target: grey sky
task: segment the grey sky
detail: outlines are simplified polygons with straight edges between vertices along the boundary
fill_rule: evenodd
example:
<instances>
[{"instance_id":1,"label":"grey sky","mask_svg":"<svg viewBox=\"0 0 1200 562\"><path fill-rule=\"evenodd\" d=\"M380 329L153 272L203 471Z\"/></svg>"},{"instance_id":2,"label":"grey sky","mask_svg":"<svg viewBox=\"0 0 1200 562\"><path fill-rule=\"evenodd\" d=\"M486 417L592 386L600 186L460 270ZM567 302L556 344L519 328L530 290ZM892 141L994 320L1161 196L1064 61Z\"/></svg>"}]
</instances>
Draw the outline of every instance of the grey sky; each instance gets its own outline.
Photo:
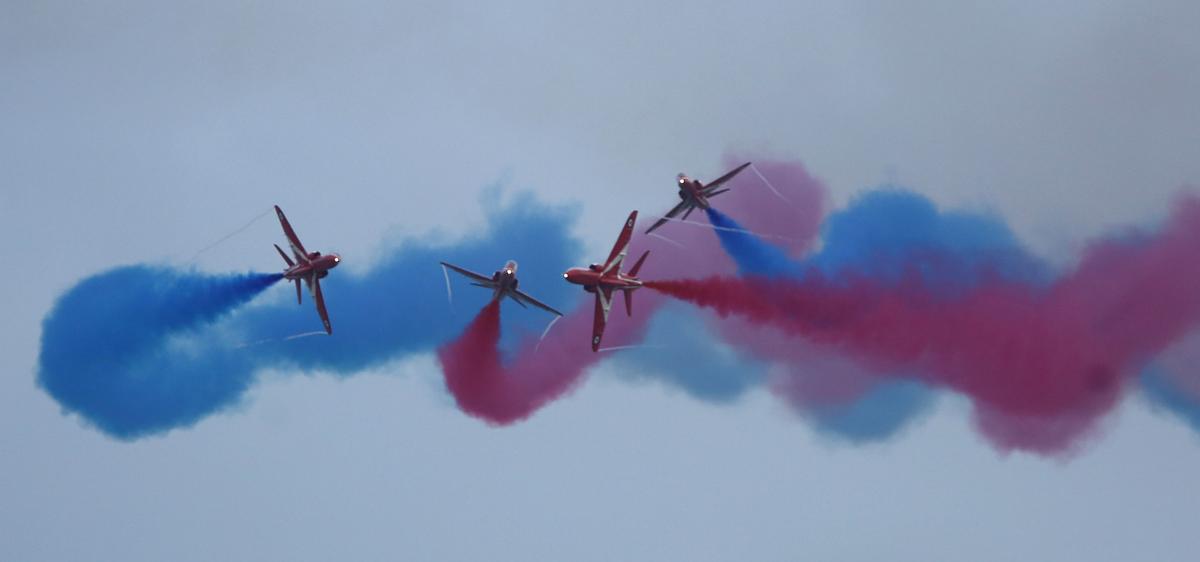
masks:
<instances>
[{"instance_id":1,"label":"grey sky","mask_svg":"<svg viewBox=\"0 0 1200 562\"><path fill-rule=\"evenodd\" d=\"M132 261L185 262L191 254L278 201L304 232L366 267L383 241L438 230L451 237L480 223L482 187L500 180L582 208L577 232L595 252L609 242L613 216L667 205L675 172L711 176L728 150L800 159L832 188L836 203L891 176L946 205L996 209L1039 252L1060 261L1089 236L1112 226L1154 221L1181 185L1200 184L1200 6L1193 2L1065 2L1050 6L971 6L958 2L898 3L604 3L473 5L349 2L335 8L284 2L87 5L19 1L0 4L0 223L7 272L0 281L7 309L0 323L0 560L420 559L758 559L1189 560L1200 547L1194 528L1200 441L1188 428L1131 400L1106 422L1106 432L1070 462L996 453L972 433L966 408L955 399L941 400L936 414L891 443L859 448L827 443L760 391L731 406L708 405L652 384L630 385L599 367L585 386L524 424L498 431L462 415L447 401L428 356L347 381L271 374L243 408L160 438L120 444L82 426L33 385L40 321L57 295L85 275ZM265 221L199 259L214 272L273 266L274 226Z\"/></svg>"}]
</instances>

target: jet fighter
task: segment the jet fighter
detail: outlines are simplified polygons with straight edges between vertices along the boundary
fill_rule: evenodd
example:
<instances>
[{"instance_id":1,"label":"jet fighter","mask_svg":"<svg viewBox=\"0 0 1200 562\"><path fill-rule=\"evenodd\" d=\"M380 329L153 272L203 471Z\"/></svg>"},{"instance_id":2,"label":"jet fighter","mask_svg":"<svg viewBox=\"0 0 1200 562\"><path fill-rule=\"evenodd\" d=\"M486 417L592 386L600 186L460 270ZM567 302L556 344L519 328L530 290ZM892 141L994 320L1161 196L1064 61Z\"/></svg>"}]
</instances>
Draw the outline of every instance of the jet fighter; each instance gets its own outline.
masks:
<instances>
[{"instance_id":1,"label":"jet fighter","mask_svg":"<svg viewBox=\"0 0 1200 562\"><path fill-rule=\"evenodd\" d=\"M682 173L677 176L678 195L681 201L644 232L648 234L675 217L682 212L684 221L697 207L706 210L710 207L709 199L730 190L730 188L720 189L722 185L731 179L752 163L746 162L706 185Z\"/></svg>"},{"instance_id":2,"label":"jet fighter","mask_svg":"<svg viewBox=\"0 0 1200 562\"><path fill-rule=\"evenodd\" d=\"M440 262L442 266L451 270L472 280L471 285L493 290L492 300L498 300L508 297L523 307L531 305L561 317L561 312L541 302L524 292L518 289L519 282L517 275L518 263L509 259L501 270L495 271L491 277L486 276L444 261Z\"/></svg>"},{"instance_id":3,"label":"jet fighter","mask_svg":"<svg viewBox=\"0 0 1200 562\"><path fill-rule=\"evenodd\" d=\"M624 293L627 315L632 316L632 292L643 285L637 277L638 272L648 256L648 251L642 254L627 274L620 273L620 267L627 254L637 215L636 209L629 216L607 260L602 264L592 264L585 268L572 268L564 273L564 278L570 283L582 285L585 291L595 294L595 304L592 342L592 351L598 351L611 308L614 290Z\"/></svg>"},{"instance_id":4,"label":"jet fighter","mask_svg":"<svg viewBox=\"0 0 1200 562\"><path fill-rule=\"evenodd\" d=\"M305 250L280 207L275 206L277 215L294 257L294 262L276 243L275 248L288 266L283 273L284 278L295 282L298 303L301 303L301 280L305 283L315 303L318 312L327 334L332 334L332 329L326 308L319 280L327 276L330 269L338 266L341 260L339 254L333 253L323 255L319 252L309 252Z\"/></svg>"}]
</instances>

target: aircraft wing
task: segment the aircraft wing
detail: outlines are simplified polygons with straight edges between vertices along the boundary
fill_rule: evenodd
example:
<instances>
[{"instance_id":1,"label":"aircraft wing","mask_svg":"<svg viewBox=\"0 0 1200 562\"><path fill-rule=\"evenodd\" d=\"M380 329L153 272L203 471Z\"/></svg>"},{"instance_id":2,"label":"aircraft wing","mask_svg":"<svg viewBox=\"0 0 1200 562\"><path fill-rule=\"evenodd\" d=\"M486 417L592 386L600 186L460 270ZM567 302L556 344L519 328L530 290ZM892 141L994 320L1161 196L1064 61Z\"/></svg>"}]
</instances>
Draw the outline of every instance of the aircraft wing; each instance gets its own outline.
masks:
<instances>
[{"instance_id":1,"label":"aircraft wing","mask_svg":"<svg viewBox=\"0 0 1200 562\"><path fill-rule=\"evenodd\" d=\"M332 329L323 297L323 295L318 278L314 275L311 282L311 286L316 307L327 334L332 334Z\"/></svg>"},{"instance_id":2,"label":"aircraft wing","mask_svg":"<svg viewBox=\"0 0 1200 562\"><path fill-rule=\"evenodd\" d=\"M596 291L592 344L592 348L593 352L598 351L599 347L606 325L609 312L611 309L611 291L601 288Z\"/></svg>"},{"instance_id":3,"label":"aircraft wing","mask_svg":"<svg viewBox=\"0 0 1200 562\"><path fill-rule=\"evenodd\" d=\"M489 284L492 282L492 278L452 264L442 261L444 262L438 262L443 266L473 280L483 282L488 282Z\"/></svg>"},{"instance_id":4,"label":"aircraft wing","mask_svg":"<svg viewBox=\"0 0 1200 562\"><path fill-rule=\"evenodd\" d=\"M304 248L280 207L276 205L275 208L279 220L283 230L295 257L302 263L309 263L308 253Z\"/></svg>"},{"instance_id":5,"label":"aircraft wing","mask_svg":"<svg viewBox=\"0 0 1200 562\"><path fill-rule=\"evenodd\" d=\"M682 201L670 210L649 228L644 232L647 234L658 228L676 216L682 211L689 206L687 201Z\"/></svg>"},{"instance_id":6,"label":"aircraft wing","mask_svg":"<svg viewBox=\"0 0 1200 562\"><path fill-rule=\"evenodd\" d=\"M703 187L704 195L711 195L714 190L735 176L751 164L751 162L747 162L730 171Z\"/></svg>"},{"instance_id":7,"label":"aircraft wing","mask_svg":"<svg viewBox=\"0 0 1200 562\"><path fill-rule=\"evenodd\" d=\"M515 299L518 303L524 302L551 313L559 316L563 316L563 313L541 302L522 291L518 289L514 289Z\"/></svg>"},{"instance_id":8,"label":"aircraft wing","mask_svg":"<svg viewBox=\"0 0 1200 562\"><path fill-rule=\"evenodd\" d=\"M635 209L629 216L610 254L605 263L601 273L604 274L610 271L615 267L618 267L628 253L628 248L632 235L637 216L637 212Z\"/></svg>"}]
</instances>

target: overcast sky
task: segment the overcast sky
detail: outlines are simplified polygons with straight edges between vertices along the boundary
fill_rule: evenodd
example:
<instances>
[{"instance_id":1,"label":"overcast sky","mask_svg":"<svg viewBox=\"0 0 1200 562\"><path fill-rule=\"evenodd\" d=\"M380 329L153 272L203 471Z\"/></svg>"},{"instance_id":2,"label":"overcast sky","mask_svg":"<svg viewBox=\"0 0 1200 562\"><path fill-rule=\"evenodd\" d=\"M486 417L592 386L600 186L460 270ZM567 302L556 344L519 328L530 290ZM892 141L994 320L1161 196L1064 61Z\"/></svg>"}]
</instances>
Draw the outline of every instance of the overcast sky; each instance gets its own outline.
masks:
<instances>
[{"instance_id":1,"label":"overcast sky","mask_svg":"<svg viewBox=\"0 0 1200 562\"><path fill-rule=\"evenodd\" d=\"M836 205L883 181L898 181L950 208L991 209L1008 219L1024 242L1049 260L1066 261L1088 237L1122 225L1154 223L1181 187L1200 184L1200 5L1195 2L1070 2L1012 7L951 2L712 3L557 3L343 2L334 8L294 2L78 3L15 0L0 4L0 229L3 245L0 381L0 560L646 559L857 560L1188 560L1195 559L1200 437L1134 398L1107 419L1101 435L1070 460L998 454L971 430L966 404L947 397L927 419L889 442L861 447L829 442L760 390L729 406L706 404L654 383L631 385L602 364L582 388L520 425L495 430L459 413L444 391L432 356L420 356L348 380L268 372L243 406L180 431L131 443L114 441L67 416L34 382L41 321L59 294L88 274L133 262L180 263L275 203L282 203L306 236L348 256L348 268L365 268L387 242L428 233L457 237L482 224L485 186L502 183L581 210L576 232L591 256L608 248L614 216L669 205L675 172L712 177L727 152L800 160L829 186ZM277 266L264 240L277 241L275 225L262 221L197 260L209 272Z\"/></svg>"}]
</instances>

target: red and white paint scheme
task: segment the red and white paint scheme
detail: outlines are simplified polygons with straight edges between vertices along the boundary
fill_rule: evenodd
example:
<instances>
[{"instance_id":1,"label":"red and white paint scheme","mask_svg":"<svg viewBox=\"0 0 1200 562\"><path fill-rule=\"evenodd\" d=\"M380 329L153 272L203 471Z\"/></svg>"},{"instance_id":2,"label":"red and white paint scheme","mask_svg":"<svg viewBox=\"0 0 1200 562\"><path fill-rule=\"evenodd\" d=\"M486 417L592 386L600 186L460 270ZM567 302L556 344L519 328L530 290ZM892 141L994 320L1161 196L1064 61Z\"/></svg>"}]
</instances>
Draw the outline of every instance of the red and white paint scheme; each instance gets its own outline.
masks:
<instances>
[{"instance_id":1,"label":"red and white paint scheme","mask_svg":"<svg viewBox=\"0 0 1200 562\"><path fill-rule=\"evenodd\" d=\"M648 234L667 222L673 219L682 212L684 221L696 208L709 209L710 205L709 199L730 190L729 188L719 189L722 185L731 179L752 163L746 162L715 180L707 185L682 173L677 175L678 195L681 201L644 232Z\"/></svg>"},{"instance_id":2,"label":"red and white paint scheme","mask_svg":"<svg viewBox=\"0 0 1200 562\"><path fill-rule=\"evenodd\" d=\"M632 292L643 285L637 277L638 272L648 256L649 251L644 252L627 274L620 273L620 267L627 254L638 211L633 211L629 216L607 260L602 264L592 264L585 268L572 268L564 273L564 278L570 283L582 285L585 291L595 294L595 307L591 347L594 352L598 350L612 304L613 293L620 290L624 295L627 314L632 317Z\"/></svg>"},{"instance_id":3,"label":"red and white paint scheme","mask_svg":"<svg viewBox=\"0 0 1200 562\"><path fill-rule=\"evenodd\" d=\"M341 260L339 254L333 253L323 255L319 252L309 252L305 250L280 207L274 206L295 260L291 259L279 246L274 246L288 266L283 273L284 278L295 282L298 303L301 303L301 280L307 285L327 334L333 334L320 285L320 280L328 275L329 270L340 264Z\"/></svg>"},{"instance_id":4,"label":"red and white paint scheme","mask_svg":"<svg viewBox=\"0 0 1200 562\"><path fill-rule=\"evenodd\" d=\"M493 290L492 300L498 300L508 297L523 307L531 305L561 317L561 312L541 302L524 292L518 289L519 281L516 276L518 267L517 261L508 260L502 269L496 271L489 277L444 261L440 262L442 266L472 280L471 285ZM449 289L449 282L447 277L447 286Z\"/></svg>"}]
</instances>

